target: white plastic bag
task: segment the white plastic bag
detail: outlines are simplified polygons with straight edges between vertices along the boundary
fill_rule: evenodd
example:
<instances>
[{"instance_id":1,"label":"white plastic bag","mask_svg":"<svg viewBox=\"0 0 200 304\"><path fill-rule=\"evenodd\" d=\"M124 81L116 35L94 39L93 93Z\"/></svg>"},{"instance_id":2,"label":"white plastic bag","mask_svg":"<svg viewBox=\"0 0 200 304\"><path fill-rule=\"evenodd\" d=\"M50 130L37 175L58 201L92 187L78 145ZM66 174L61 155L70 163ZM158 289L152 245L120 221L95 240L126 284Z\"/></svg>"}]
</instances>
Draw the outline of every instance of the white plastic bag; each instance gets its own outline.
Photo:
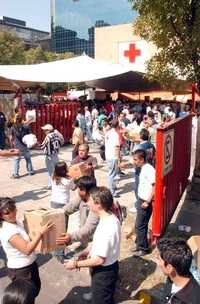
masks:
<instances>
[{"instance_id":1,"label":"white plastic bag","mask_svg":"<svg viewBox=\"0 0 200 304\"><path fill-rule=\"evenodd\" d=\"M22 139L22 142L30 149L34 147L37 143L37 139L35 135L33 134L29 134L25 135Z\"/></svg>"}]
</instances>

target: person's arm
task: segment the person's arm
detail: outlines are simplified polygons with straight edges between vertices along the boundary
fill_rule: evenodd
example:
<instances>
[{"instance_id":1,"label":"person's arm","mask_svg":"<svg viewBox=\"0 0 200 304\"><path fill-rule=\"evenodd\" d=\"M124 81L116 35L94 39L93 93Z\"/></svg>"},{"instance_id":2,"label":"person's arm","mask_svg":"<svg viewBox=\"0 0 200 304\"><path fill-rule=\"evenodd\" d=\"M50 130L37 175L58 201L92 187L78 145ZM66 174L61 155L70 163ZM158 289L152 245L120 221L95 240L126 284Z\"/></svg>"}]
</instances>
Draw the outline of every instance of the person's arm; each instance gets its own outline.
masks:
<instances>
[{"instance_id":1,"label":"person's arm","mask_svg":"<svg viewBox=\"0 0 200 304\"><path fill-rule=\"evenodd\" d=\"M90 211L86 221L84 225L78 230L71 233L70 234L71 240L72 242L77 241L88 241L93 234L99 222L99 218L96 214L91 211Z\"/></svg>"},{"instance_id":2,"label":"person's arm","mask_svg":"<svg viewBox=\"0 0 200 304\"><path fill-rule=\"evenodd\" d=\"M4 157L8 157L17 156L21 153L20 152L18 149L11 149L9 150L0 150L0 156Z\"/></svg>"},{"instance_id":3,"label":"person's arm","mask_svg":"<svg viewBox=\"0 0 200 304\"><path fill-rule=\"evenodd\" d=\"M81 204L81 199L80 197L76 197L72 202L70 202L63 207L63 209L66 215L69 215L74 213L79 210L80 202Z\"/></svg>"},{"instance_id":4,"label":"person's arm","mask_svg":"<svg viewBox=\"0 0 200 304\"><path fill-rule=\"evenodd\" d=\"M90 211L86 221L84 225L79 229L71 233L66 233L61 235L56 241L57 245L61 245L68 244L72 242L81 241L88 241L93 234L97 226L99 221L99 217L94 214L94 213Z\"/></svg>"},{"instance_id":5,"label":"person's arm","mask_svg":"<svg viewBox=\"0 0 200 304\"><path fill-rule=\"evenodd\" d=\"M141 207L145 209L151 204L155 194L155 184L152 185L152 190L150 195L148 199L147 200L142 202Z\"/></svg>"},{"instance_id":6,"label":"person's arm","mask_svg":"<svg viewBox=\"0 0 200 304\"><path fill-rule=\"evenodd\" d=\"M32 240L28 242L26 241L18 234L13 235L9 240L9 243L15 248L22 253L28 255L30 255L34 250L42 238L49 230L53 228L53 224L52 223L48 223L42 227L41 230L37 236Z\"/></svg>"},{"instance_id":7,"label":"person's arm","mask_svg":"<svg viewBox=\"0 0 200 304\"><path fill-rule=\"evenodd\" d=\"M103 258L99 256L96 256L88 259L76 261L78 260L75 260L67 261L64 265L66 269L77 269L85 267L93 267L102 265L105 261L105 258Z\"/></svg>"}]
</instances>

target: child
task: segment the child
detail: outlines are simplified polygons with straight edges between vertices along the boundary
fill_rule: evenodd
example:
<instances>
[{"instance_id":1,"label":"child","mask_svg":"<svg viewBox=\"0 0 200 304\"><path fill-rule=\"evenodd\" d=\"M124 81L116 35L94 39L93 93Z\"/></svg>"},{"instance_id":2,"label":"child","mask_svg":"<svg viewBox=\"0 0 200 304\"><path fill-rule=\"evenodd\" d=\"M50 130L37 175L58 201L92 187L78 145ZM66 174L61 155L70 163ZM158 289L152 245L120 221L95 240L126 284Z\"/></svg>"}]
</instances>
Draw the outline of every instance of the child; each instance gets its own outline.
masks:
<instances>
[{"instance_id":1,"label":"child","mask_svg":"<svg viewBox=\"0 0 200 304\"><path fill-rule=\"evenodd\" d=\"M67 177L68 169L67 164L63 161L59 161L55 166L55 167L52 179L52 191L50 205L53 208L63 208L65 204L69 203L70 195L70 188L72 191L73 187L73 182Z\"/></svg>"},{"instance_id":2,"label":"child","mask_svg":"<svg viewBox=\"0 0 200 304\"><path fill-rule=\"evenodd\" d=\"M152 212L152 203L154 196L155 188L154 190L155 180L155 171L154 167L146 162L146 154L145 150L140 149L133 152L133 160L136 167L141 169L139 176L138 197L136 209L137 209L137 214L135 226L136 236L136 242L135 240L136 245L135 256L143 256L149 253L150 250L147 237L148 229L148 225Z\"/></svg>"}]
</instances>

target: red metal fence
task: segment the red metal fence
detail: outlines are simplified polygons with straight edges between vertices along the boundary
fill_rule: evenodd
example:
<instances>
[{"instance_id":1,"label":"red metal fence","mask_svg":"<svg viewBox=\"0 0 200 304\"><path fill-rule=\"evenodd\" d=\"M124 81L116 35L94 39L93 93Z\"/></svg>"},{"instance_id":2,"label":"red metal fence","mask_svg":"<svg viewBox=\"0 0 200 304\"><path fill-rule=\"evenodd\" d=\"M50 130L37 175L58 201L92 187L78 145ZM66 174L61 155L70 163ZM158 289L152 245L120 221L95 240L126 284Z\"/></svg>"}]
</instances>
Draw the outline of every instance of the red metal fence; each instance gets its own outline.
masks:
<instances>
[{"instance_id":1,"label":"red metal fence","mask_svg":"<svg viewBox=\"0 0 200 304\"><path fill-rule=\"evenodd\" d=\"M190 172L191 145L192 125L192 114L185 117L178 119L166 127L161 127L157 129L156 170L155 203L154 201L153 213L152 232L154 240L160 236L161 236L174 213L180 199L188 183L188 179Z\"/></svg>"},{"instance_id":2,"label":"red metal fence","mask_svg":"<svg viewBox=\"0 0 200 304\"><path fill-rule=\"evenodd\" d=\"M50 104L40 105L36 107L36 122L31 124L32 131L36 136L38 140L38 142L42 142L44 138L44 133L41 128L43 126L46 124L50 124L61 133L64 137L65 143L69 142L70 139L72 135L72 124L75 119L77 112L77 110L80 106L80 104L76 102L70 102L66 104Z\"/></svg>"}]
</instances>

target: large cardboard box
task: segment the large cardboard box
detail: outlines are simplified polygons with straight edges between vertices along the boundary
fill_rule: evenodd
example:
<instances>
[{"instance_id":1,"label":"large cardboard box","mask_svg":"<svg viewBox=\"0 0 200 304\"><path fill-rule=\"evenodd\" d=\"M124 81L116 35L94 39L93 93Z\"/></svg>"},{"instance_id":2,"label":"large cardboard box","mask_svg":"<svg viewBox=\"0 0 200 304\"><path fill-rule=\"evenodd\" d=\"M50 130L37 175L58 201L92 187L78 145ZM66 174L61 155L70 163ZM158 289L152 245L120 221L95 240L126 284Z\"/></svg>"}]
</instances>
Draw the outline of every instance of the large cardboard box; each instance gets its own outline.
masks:
<instances>
[{"instance_id":1,"label":"large cardboard box","mask_svg":"<svg viewBox=\"0 0 200 304\"><path fill-rule=\"evenodd\" d=\"M188 241L188 244L192 251L195 261L196 264L199 271L200 271L200 235L196 236L192 236Z\"/></svg>"},{"instance_id":2,"label":"large cardboard box","mask_svg":"<svg viewBox=\"0 0 200 304\"><path fill-rule=\"evenodd\" d=\"M91 173L91 169L88 169L88 164L85 162L81 162L83 163L76 164L69 167L68 173L69 177L73 179L74 180L79 178L83 176L90 176L92 172Z\"/></svg>"},{"instance_id":3,"label":"large cardboard box","mask_svg":"<svg viewBox=\"0 0 200 304\"><path fill-rule=\"evenodd\" d=\"M24 218L24 222L25 228L31 239L37 235L37 234L40 230L42 226L48 222L51 222L55 224L55 228L53 227L48 233L44 235L42 239L37 246L35 250L36 252L41 253L48 253L54 251L56 248L56 239L63 233L65 233L66 226L65 223L65 217L63 209L38 209L36 210L29 210L25 211Z\"/></svg>"}]
</instances>

